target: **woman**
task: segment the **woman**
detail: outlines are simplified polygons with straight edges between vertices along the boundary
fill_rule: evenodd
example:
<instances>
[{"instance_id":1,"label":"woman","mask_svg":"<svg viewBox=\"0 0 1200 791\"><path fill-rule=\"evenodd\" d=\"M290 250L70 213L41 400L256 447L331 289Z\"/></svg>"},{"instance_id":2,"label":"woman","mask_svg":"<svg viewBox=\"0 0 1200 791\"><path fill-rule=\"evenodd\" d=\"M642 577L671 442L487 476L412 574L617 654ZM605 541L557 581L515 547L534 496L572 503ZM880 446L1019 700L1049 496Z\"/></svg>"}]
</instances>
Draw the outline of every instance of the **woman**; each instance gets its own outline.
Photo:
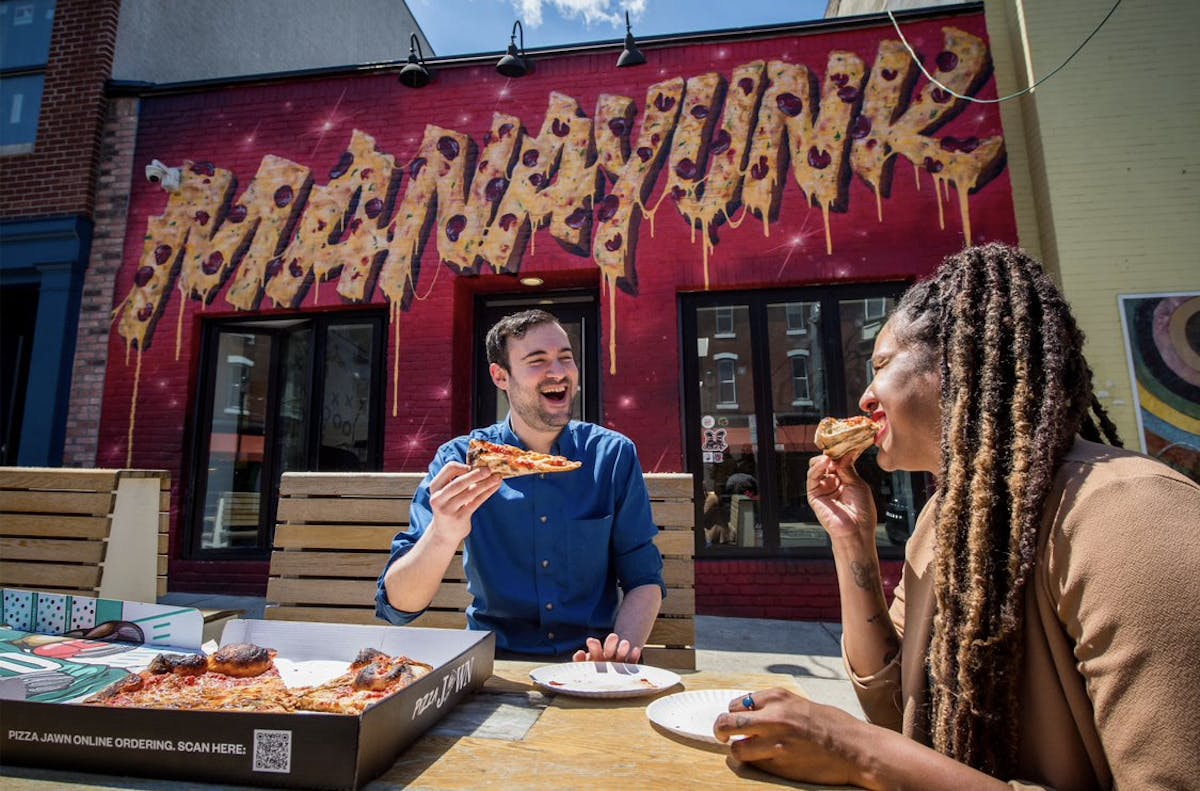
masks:
<instances>
[{"instance_id":1,"label":"woman","mask_svg":"<svg viewBox=\"0 0 1200 791\"><path fill-rule=\"evenodd\" d=\"M1196 610L1200 560L1200 486L1155 461L1104 444L1120 445L1113 425L1095 399L1079 330L1062 295L1036 262L1017 249L995 244L966 250L946 260L934 276L908 290L875 343L872 380L859 404L882 427L876 438L880 467L934 473L939 484L907 545L905 570L889 610L880 581L874 500L849 459L815 458L809 466L808 500L831 539L842 601L844 660L869 722L776 688L735 700L713 726L718 739L730 740L732 757L793 779L879 788L957 789L1007 787L1166 789L1200 788L1200 696L1196 691L1200 629Z\"/></svg>"}]
</instances>

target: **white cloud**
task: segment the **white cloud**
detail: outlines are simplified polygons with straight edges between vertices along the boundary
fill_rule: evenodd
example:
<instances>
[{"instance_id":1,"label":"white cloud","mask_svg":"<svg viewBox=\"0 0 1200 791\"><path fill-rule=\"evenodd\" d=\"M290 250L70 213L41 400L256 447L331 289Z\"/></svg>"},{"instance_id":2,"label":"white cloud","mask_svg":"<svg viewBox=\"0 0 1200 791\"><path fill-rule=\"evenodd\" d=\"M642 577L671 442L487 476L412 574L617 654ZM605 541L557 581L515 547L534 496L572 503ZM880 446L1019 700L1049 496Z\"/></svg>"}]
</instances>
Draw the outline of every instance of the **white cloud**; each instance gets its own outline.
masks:
<instances>
[{"instance_id":1,"label":"white cloud","mask_svg":"<svg viewBox=\"0 0 1200 791\"><path fill-rule=\"evenodd\" d=\"M614 3L610 0L512 0L513 5L524 25L535 28L543 22L543 8L548 5L563 18L568 20L580 18L587 27L600 24L606 24L619 29L624 24L624 11L628 10L633 18L637 18L645 9L647 0L625 0Z\"/></svg>"}]
</instances>

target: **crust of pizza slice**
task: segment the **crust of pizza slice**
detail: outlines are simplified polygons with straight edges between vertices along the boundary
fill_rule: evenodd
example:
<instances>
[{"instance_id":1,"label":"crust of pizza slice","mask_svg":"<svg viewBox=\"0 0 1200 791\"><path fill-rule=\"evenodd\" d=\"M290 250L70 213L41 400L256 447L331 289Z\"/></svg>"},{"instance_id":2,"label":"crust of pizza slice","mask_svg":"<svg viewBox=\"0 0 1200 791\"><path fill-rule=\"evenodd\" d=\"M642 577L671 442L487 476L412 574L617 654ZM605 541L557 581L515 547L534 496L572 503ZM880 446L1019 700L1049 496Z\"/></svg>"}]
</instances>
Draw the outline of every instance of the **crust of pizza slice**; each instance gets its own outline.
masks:
<instances>
[{"instance_id":1,"label":"crust of pizza slice","mask_svg":"<svg viewBox=\"0 0 1200 791\"><path fill-rule=\"evenodd\" d=\"M578 469L582 466L582 462L569 460L564 457L530 451L508 445L498 444L472 438L469 445L467 460L468 465L474 468L488 469L506 478L545 473L567 472Z\"/></svg>"},{"instance_id":2,"label":"crust of pizza slice","mask_svg":"<svg viewBox=\"0 0 1200 791\"><path fill-rule=\"evenodd\" d=\"M871 446L882 426L864 416L857 416L845 419L838 419L830 417L823 418L818 425L815 434L815 442L825 455L835 460L850 454L859 454Z\"/></svg>"}]
</instances>

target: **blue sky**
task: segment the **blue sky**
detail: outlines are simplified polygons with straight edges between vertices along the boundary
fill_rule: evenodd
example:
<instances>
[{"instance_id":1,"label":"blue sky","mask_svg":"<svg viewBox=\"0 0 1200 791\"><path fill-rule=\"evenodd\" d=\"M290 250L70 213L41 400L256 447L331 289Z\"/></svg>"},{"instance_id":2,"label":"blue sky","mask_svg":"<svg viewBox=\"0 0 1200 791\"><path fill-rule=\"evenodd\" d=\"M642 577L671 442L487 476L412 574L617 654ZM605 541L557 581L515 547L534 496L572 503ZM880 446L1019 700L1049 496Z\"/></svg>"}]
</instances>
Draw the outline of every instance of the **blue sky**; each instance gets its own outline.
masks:
<instances>
[{"instance_id":1,"label":"blue sky","mask_svg":"<svg viewBox=\"0 0 1200 791\"><path fill-rule=\"evenodd\" d=\"M702 31L806 21L823 18L827 0L408 0L408 4L437 56L501 52L507 47L514 20L521 19L526 47L530 49L624 38L624 10L630 10L634 37L648 37Z\"/></svg>"}]
</instances>

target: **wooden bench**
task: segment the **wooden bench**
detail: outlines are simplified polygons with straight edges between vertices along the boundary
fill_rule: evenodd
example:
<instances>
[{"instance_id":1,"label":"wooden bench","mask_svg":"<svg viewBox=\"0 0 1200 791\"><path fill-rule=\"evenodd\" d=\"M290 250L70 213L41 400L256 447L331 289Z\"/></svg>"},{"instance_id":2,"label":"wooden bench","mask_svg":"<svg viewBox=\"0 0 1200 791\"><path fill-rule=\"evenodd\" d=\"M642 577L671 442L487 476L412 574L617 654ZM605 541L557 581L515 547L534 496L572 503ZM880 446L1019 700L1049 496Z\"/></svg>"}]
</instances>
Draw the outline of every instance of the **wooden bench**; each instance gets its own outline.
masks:
<instances>
[{"instance_id":1,"label":"wooden bench","mask_svg":"<svg viewBox=\"0 0 1200 791\"><path fill-rule=\"evenodd\" d=\"M0 585L48 592L153 602L166 591L168 523L170 475L163 470L0 467Z\"/></svg>"},{"instance_id":2,"label":"wooden bench","mask_svg":"<svg viewBox=\"0 0 1200 791\"><path fill-rule=\"evenodd\" d=\"M256 543L259 532L260 512L260 493L251 491L228 491L222 493L219 498L213 525L213 545L217 547L230 546L241 540Z\"/></svg>"},{"instance_id":3,"label":"wooden bench","mask_svg":"<svg viewBox=\"0 0 1200 791\"><path fill-rule=\"evenodd\" d=\"M267 593L266 618L347 623L379 623L374 614L375 583L386 562L394 534L408 525L410 504L423 473L309 473L289 472L282 475ZM668 591L644 652L644 662L689 670L695 668L694 521L692 478L690 474L646 474L645 479L650 494L654 519L661 529L656 542L664 559L664 578ZM466 628L465 609L470 603L460 548L428 610L412 624L425 627Z\"/></svg>"}]
</instances>

